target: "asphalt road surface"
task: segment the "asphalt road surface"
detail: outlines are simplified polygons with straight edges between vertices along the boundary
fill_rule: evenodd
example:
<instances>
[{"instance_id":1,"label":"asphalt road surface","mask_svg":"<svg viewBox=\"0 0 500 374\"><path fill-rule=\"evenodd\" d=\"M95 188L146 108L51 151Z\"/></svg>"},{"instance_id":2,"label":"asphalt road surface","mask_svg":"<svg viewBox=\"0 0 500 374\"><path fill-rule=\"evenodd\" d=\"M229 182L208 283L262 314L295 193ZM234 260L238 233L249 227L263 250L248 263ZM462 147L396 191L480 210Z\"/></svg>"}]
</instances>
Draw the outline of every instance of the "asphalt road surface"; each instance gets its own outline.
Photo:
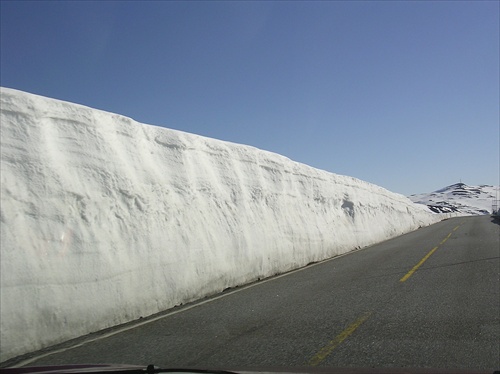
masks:
<instances>
[{"instance_id":1,"label":"asphalt road surface","mask_svg":"<svg viewBox=\"0 0 500 374\"><path fill-rule=\"evenodd\" d=\"M368 248L287 274L224 293L216 297L169 311L151 321L142 321L138 327L132 324L101 334L95 334L58 347L57 352L38 354L22 364L32 366L37 365L79 363L100 363L153 364L165 368L182 367L215 368L302 367L308 366L333 367L387 368L392 367L421 368L500 369L500 225L487 215L450 219Z\"/></svg>"}]
</instances>

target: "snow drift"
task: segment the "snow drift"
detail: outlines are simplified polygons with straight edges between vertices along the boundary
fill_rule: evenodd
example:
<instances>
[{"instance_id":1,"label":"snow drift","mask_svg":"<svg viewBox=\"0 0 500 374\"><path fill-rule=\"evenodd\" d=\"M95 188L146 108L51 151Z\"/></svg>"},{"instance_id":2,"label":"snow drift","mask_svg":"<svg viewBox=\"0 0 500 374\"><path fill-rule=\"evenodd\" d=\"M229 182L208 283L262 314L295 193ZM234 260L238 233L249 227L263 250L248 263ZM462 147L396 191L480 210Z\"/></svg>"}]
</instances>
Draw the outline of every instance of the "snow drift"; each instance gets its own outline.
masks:
<instances>
[{"instance_id":1,"label":"snow drift","mask_svg":"<svg viewBox=\"0 0 500 374\"><path fill-rule=\"evenodd\" d=\"M1 88L1 361L69 339L155 313L235 286L296 268L393 237L437 221L442 218L403 196L354 178L328 173L252 147L220 141L177 131L138 123L126 117L10 89Z\"/></svg>"}]
</instances>

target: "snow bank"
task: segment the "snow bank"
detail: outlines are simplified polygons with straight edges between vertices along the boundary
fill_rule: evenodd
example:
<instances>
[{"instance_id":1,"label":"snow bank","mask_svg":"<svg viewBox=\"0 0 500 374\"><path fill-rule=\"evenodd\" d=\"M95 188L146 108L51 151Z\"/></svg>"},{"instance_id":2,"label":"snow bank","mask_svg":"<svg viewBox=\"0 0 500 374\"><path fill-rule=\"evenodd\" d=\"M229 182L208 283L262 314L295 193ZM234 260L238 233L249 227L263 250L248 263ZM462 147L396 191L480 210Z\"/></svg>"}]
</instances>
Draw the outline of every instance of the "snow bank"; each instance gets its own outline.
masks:
<instances>
[{"instance_id":1,"label":"snow bank","mask_svg":"<svg viewBox=\"0 0 500 374\"><path fill-rule=\"evenodd\" d=\"M318 170L272 153L245 146L138 123L126 117L10 89L1 88L1 361L69 339L155 313L232 287L299 267L402 234L442 219L404 197L363 181Z\"/></svg>"}]
</instances>

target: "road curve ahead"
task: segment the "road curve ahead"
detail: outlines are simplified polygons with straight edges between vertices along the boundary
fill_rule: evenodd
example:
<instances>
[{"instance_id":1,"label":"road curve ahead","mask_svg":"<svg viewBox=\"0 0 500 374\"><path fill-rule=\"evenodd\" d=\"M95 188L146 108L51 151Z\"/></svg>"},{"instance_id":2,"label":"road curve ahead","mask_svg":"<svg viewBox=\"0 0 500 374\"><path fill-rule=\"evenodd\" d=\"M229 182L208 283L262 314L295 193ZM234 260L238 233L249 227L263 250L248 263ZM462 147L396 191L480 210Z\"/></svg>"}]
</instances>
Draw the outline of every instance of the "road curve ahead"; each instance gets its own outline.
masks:
<instances>
[{"instance_id":1,"label":"road curve ahead","mask_svg":"<svg viewBox=\"0 0 500 374\"><path fill-rule=\"evenodd\" d=\"M500 369L500 280L499 245L500 225L487 215L450 219L368 248L281 276L221 294L216 297L167 312L151 322L112 330L110 334L96 334L59 347L55 353L36 356L21 364L36 365L71 363L104 363L153 364L163 367L243 368L248 367L346 367L383 368L396 367L417 368Z\"/></svg>"}]
</instances>

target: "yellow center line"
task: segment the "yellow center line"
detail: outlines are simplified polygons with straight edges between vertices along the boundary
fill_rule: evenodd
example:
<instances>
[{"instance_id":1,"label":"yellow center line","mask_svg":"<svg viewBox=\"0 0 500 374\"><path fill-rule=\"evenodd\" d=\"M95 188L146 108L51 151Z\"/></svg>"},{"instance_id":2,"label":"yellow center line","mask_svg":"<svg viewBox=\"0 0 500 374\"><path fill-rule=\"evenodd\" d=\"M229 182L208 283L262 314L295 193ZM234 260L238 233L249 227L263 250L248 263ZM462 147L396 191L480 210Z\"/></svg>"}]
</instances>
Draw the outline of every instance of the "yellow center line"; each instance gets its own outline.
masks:
<instances>
[{"instance_id":1,"label":"yellow center line","mask_svg":"<svg viewBox=\"0 0 500 374\"><path fill-rule=\"evenodd\" d=\"M447 237L440 242L440 244L443 244L450 238L451 234L450 232Z\"/></svg>"},{"instance_id":2,"label":"yellow center line","mask_svg":"<svg viewBox=\"0 0 500 374\"><path fill-rule=\"evenodd\" d=\"M331 354L334 349L339 345L348 337L362 324L368 319L372 312L367 312L360 317L354 322L351 324L325 346L315 355L310 359L309 364L311 366L316 366L324 360L327 356Z\"/></svg>"},{"instance_id":3,"label":"yellow center line","mask_svg":"<svg viewBox=\"0 0 500 374\"><path fill-rule=\"evenodd\" d=\"M405 276L400 279L400 282L405 282L421 265L439 248L436 246L428 253L423 257L421 261L410 270Z\"/></svg>"},{"instance_id":4,"label":"yellow center line","mask_svg":"<svg viewBox=\"0 0 500 374\"><path fill-rule=\"evenodd\" d=\"M422 264L437 250L439 246L443 244L451 237L452 233L451 231L440 243L438 246L435 247L421 259L419 263L418 263L404 276L400 279L400 282L405 282ZM461 225L457 225L452 231L456 231L460 226Z\"/></svg>"},{"instance_id":5,"label":"yellow center line","mask_svg":"<svg viewBox=\"0 0 500 374\"><path fill-rule=\"evenodd\" d=\"M322 362L328 356L346 339L352 334L368 319L372 312L367 312L352 323L311 358L308 362L310 366L316 366ZM450 232L440 243L439 245L435 247L430 251L404 276L400 280L400 282L405 282L408 278L412 276L415 271L438 249L440 245L444 244L451 236L453 232ZM452 231L456 231L461 225L457 225Z\"/></svg>"}]
</instances>

